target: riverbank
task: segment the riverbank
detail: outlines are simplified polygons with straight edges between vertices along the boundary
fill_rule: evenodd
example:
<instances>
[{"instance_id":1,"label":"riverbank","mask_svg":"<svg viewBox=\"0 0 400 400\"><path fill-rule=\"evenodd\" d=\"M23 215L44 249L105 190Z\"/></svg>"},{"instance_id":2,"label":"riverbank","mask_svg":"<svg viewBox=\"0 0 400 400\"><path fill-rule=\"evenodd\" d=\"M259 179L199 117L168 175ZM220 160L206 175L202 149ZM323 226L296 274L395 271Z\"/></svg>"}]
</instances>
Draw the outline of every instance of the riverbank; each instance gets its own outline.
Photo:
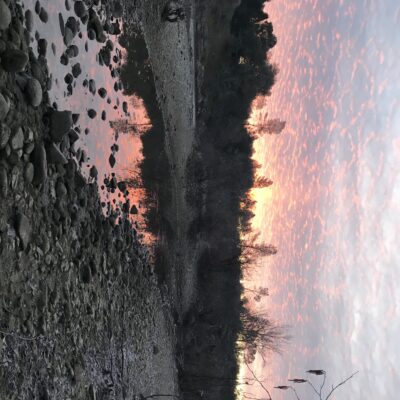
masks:
<instances>
[{"instance_id":1,"label":"riverbank","mask_svg":"<svg viewBox=\"0 0 400 400\"><path fill-rule=\"evenodd\" d=\"M129 221L129 211L126 206L104 215L97 187L95 169L89 178L81 170L81 155L73 145L80 133L79 117L66 110L56 110L49 102L48 91L52 83L47 66L43 42L30 31L31 14L37 12L42 21L46 21L46 5L24 9L13 1L1 0L0 49L0 109L1 127L0 184L1 192L0 215L0 397L4 399L53 398L130 398L141 395L152 395L156 392L177 393L177 377L175 365L174 327L171 320L167 296L160 291L146 251L138 240L138 234ZM82 4L90 17L95 36L106 35L96 10ZM39 56L29 49L39 45Z\"/></svg>"}]
</instances>

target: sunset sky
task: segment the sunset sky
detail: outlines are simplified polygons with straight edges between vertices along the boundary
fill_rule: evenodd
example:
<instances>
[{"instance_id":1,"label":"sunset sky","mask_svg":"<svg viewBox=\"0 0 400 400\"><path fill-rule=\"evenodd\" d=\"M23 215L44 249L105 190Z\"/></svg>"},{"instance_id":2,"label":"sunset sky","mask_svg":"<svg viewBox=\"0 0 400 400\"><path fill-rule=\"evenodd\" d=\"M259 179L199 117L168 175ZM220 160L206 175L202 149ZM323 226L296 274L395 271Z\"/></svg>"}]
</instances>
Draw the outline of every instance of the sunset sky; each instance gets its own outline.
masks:
<instances>
[{"instance_id":1,"label":"sunset sky","mask_svg":"<svg viewBox=\"0 0 400 400\"><path fill-rule=\"evenodd\" d=\"M268 113L270 118L278 117L288 122L282 135L260 139L256 144L256 158L262 165L262 172L274 181L274 186L255 192L258 202L254 224L260 230L265 241L277 245L279 252L276 256L262 260L254 279L270 288L270 295L260 307L269 310L272 317L282 323L290 325L293 338L281 356L272 355L265 366L258 358L255 368L259 377L267 377L269 387L286 383L287 377L303 377L307 368L322 368L328 371L328 384L336 383L358 370L359 374L335 395L336 400L369 398L391 400L399 399L400 379L398 369L400 354L398 339L400 331L400 291L397 287L400 277L400 107L400 4L398 0L274 0L265 5L279 41L270 59L279 66L280 72L271 96L255 101L252 118L256 120ZM273 400L294 398L292 394L272 390Z\"/></svg>"}]
</instances>

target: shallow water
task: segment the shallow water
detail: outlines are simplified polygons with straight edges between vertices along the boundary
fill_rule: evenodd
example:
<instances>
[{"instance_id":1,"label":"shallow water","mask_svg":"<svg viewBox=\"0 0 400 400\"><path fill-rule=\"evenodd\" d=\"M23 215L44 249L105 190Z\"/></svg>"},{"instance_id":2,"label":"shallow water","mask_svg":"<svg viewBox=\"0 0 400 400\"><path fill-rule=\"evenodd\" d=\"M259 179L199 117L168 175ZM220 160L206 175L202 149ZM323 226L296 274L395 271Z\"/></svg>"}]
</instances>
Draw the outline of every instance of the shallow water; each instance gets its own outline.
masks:
<instances>
[{"instance_id":1,"label":"shallow water","mask_svg":"<svg viewBox=\"0 0 400 400\"><path fill-rule=\"evenodd\" d=\"M98 53L105 43L99 43L95 40L88 39L87 29L75 15L72 1L69 12L66 8L65 0L43 1L42 5L50 15L47 23L43 23L35 12L35 1L26 0L21 3L26 11L30 9L33 13L34 21L32 35L46 39L48 43L46 57L52 81L52 85L49 95L51 104L56 104L59 110L70 110L74 113L80 114L78 125L81 131L80 138L75 145L76 149L81 148L88 161L82 162L82 170L89 176L88 172L92 165L96 166L98 173L98 184L103 202L118 202L122 197L118 190L113 194L102 189L104 177L115 174L119 180L123 180L132 175L139 173L138 164L142 158L140 135L125 134L119 129L115 129L110 125L114 122L141 124L149 122L143 102L135 96L125 96L117 76L112 76L109 68L104 65L100 65ZM60 58L66 49L62 36L63 25L60 20L66 23L69 17L75 17L80 25L81 39L77 34L71 43L77 46L79 51L77 56L69 59L68 65L64 65L60 62ZM140 189L129 189L129 197L131 204L135 204L139 210L139 214L131 216L139 225L143 224L142 212L144 208L142 202L143 194ZM68 90L68 86L64 79L67 74L71 73L72 65L80 64L82 72L72 83L72 95ZM118 43L118 37L114 35L107 35L107 39L112 40L114 47L110 57L117 56L123 57L123 50ZM94 80L96 89L93 95L84 81ZM97 92L99 88L106 88L107 95L103 100ZM115 156L116 162L114 167L110 166L109 159L112 152ZM95 110L98 115L92 119L88 116L89 108ZM32 47L37 54L37 41L32 37ZM115 69L121 65L120 61L115 62L111 60L111 66ZM118 144L118 151L112 151L112 145ZM106 119L102 120L101 113L106 112ZM124 101L127 107L126 114L123 109ZM76 158L83 157L79 151Z\"/></svg>"}]
</instances>

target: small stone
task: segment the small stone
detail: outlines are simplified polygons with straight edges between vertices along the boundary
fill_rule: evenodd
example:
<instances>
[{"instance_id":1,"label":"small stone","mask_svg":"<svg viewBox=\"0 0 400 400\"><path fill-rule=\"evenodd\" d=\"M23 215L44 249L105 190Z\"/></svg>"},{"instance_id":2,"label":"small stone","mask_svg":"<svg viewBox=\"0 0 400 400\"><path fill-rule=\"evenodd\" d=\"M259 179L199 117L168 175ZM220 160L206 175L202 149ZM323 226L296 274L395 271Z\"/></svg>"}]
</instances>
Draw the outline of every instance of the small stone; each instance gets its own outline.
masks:
<instances>
[{"instance_id":1,"label":"small stone","mask_svg":"<svg viewBox=\"0 0 400 400\"><path fill-rule=\"evenodd\" d=\"M65 53L61 55L60 58L60 63L65 66L68 65L69 59L69 58Z\"/></svg>"},{"instance_id":2,"label":"small stone","mask_svg":"<svg viewBox=\"0 0 400 400\"><path fill-rule=\"evenodd\" d=\"M67 57L73 58L78 56L79 54L79 49L76 45L72 45L67 48L66 53L69 56Z\"/></svg>"},{"instance_id":3,"label":"small stone","mask_svg":"<svg viewBox=\"0 0 400 400\"><path fill-rule=\"evenodd\" d=\"M65 7L67 11L70 11L71 7L70 8L70 4L68 0L65 0Z\"/></svg>"},{"instance_id":4,"label":"small stone","mask_svg":"<svg viewBox=\"0 0 400 400\"><path fill-rule=\"evenodd\" d=\"M2 0L0 0L0 30L6 30L9 26L11 22L11 13L9 8L7 4Z\"/></svg>"},{"instance_id":5,"label":"small stone","mask_svg":"<svg viewBox=\"0 0 400 400\"><path fill-rule=\"evenodd\" d=\"M103 110L101 114L101 119L104 121L106 121L107 115L105 110Z\"/></svg>"},{"instance_id":6,"label":"small stone","mask_svg":"<svg viewBox=\"0 0 400 400\"><path fill-rule=\"evenodd\" d=\"M109 163L112 168L115 166L116 160L113 154L111 154L109 158Z\"/></svg>"},{"instance_id":7,"label":"small stone","mask_svg":"<svg viewBox=\"0 0 400 400\"><path fill-rule=\"evenodd\" d=\"M34 153L34 183L39 184L41 184L45 182L47 178L47 159L46 152L42 143L41 145L36 146Z\"/></svg>"},{"instance_id":8,"label":"small stone","mask_svg":"<svg viewBox=\"0 0 400 400\"><path fill-rule=\"evenodd\" d=\"M72 74L71 73L67 73L64 78L65 83L68 84L72 84L74 78Z\"/></svg>"},{"instance_id":9,"label":"small stone","mask_svg":"<svg viewBox=\"0 0 400 400\"><path fill-rule=\"evenodd\" d=\"M30 223L28 219L23 213L18 213L16 219L16 231L22 243L23 249L25 250L28 246L30 242L31 238L32 231Z\"/></svg>"},{"instance_id":10,"label":"small stone","mask_svg":"<svg viewBox=\"0 0 400 400\"><path fill-rule=\"evenodd\" d=\"M89 82L89 87L88 85L90 93L92 93L94 95L96 91L96 85L94 80L92 79L90 79Z\"/></svg>"},{"instance_id":11,"label":"small stone","mask_svg":"<svg viewBox=\"0 0 400 400\"><path fill-rule=\"evenodd\" d=\"M12 150L16 151L22 149L24 144L24 135L23 131L21 127L18 127L13 133L10 140L10 146Z\"/></svg>"},{"instance_id":12,"label":"small stone","mask_svg":"<svg viewBox=\"0 0 400 400\"><path fill-rule=\"evenodd\" d=\"M37 0L35 4L35 11L38 15L40 13L41 7L40 2Z\"/></svg>"},{"instance_id":13,"label":"small stone","mask_svg":"<svg viewBox=\"0 0 400 400\"><path fill-rule=\"evenodd\" d=\"M10 101L0 93L0 122L4 120L6 117L10 109Z\"/></svg>"},{"instance_id":14,"label":"small stone","mask_svg":"<svg viewBox=\"0 0 400 400\"><path fill-rule=\"evenodd\" d=\"M59 164L64 165L68 163L68 161L64 155L57 146L53 143L51 143L47 149L47 159L49 163L54 164Z\"/></svg>"},{"instance_id":15,"label":"small stone","mask_svg":"<svg viewBox=\"0 0 400 400\"><path fill-rule=\"evenodd\" d=\"M3 198L7 196L8 190L8 177L6 169L2 166L0 166L0 194Z\"/></svg>"},{"instance_id":16,"label":"small stone","mask_svg":"<svg viewBox=\"0 0 400 400\"><path fill-rule=\"evenodd\" d=\"M28 32L32 33L34 25L34 22L33 15L32 11L28 9L25 13L25 25Z\"/></svg>"},{"instance_id":17,"label":"small stone","mask_svg":"<svg viewBox=\"0 0 400 400\"><path fill-rule=\"evenodd\" d=\"M65 30L63 38L64 43L66 46L70 46L71 45L74 38L74 35L72 31L69 27L66 27Z\"/></svg>"},{"instance_id":18,"label":"small stone","mask_svg":"<svg viewBox=\"0 0 400 400\"><path fill-rule=\"evenodd\" d=\"M80 75L82 71L81 68L80 63L77 63L72 66L72 75L76 78Z\"/></svg>"},{"instance_id":19,"label":"small stone","mask_svg":"<svg viewBox=\"0 0 400 400\"><path fill-rule=\"evenodd\" d=\"M1 149L5 148L8 142L11 135L11 131L8 125L1 123L0 124L0 149Z\"/></svg>"},{"instance_id":20,"label":"small stone","mask_svg":"<svg viewBox=\"0 0 400 400\"><path fill-rule=\"evenodd\" d=\"M38 40L38 52L40 56L46 57L47 51L47 46L48 44L46 39L42 38Z\"/></svg>"},{"instance_id":21,"label":"small stone","mask_svg":"<svg viewBox=\"0 0 400 400\"><path fill-rule=\"evenodd\" d=\"M8 48L2 56L2 64L4 69L8 72L22 72L25 68L27 64L29 59L27 54L19 49Z\"/></svg>"},{"instance_id":22,"label":"small stone","mask_svg":"<svg viewBox=\"0 0 400 400\"><path fill-rule=\"evenodd\" d=\"M43 95L41 86L38 80L34 78L32 78L27 82L26 91L27 96L30 103L33 107L37 107L41 104Z\"/></svg>"},{"instance_id":23,"label":"small stone","mask_svg":"<svg viewBox=\"0 0 400 400\"><path fill-rule=\"evenodd\" d=\"M126 101L125 100L122 104L122 108L124 113L126 114L128 111L128 105Z\"/></svg>"},{"instance_id":24,"label":"small stone","mask_svg":"<svg viewBox=\"0 0 400 400\"><path fill-rule=\"evenodd\" d=\"M98 176L98 171L96 167L94 166L92 166L90 170L90 177L91 177L96 180L97 180Z\"/></svg>"},{"instance_id":25,"label":"small stone","mask_svg":"<svg viewBox=\"0 0 400 400\"><path fill-rule=\"evenodd\" d=\"M79 138L79 134L75 131L77 130L72 129L69 131L69 135L70 141L71 143L75 143Z\"/></svg>"},{"instance_id":26,"label":"small stone","mask_svg":"<svg viewBox=\"0 0 400 400\"><path fill-rule=\"evenodd\" d=\"M96 33L93 29L89 29L87 34L89 39L90 40L94 40L96 37Z\"/></svg>"},{"instance_id":27,"label":"small stone","mask_svg":"<svg viewBox=\"0 0 400 400\"><path fill-rule=\"evenodd\" d=\"M39 17L40 19L43 23L47 23L49 17L47 12L42 6L39 13Z\"/></svg>"},{"instance_id":28,"label":"small stone","mask_svg":"<svg viewBox=\"0 0 400 400\"><path fill-rule=\"evenodd\" d=\"M79 0L74 3L74 10L76 15L80 18L84 18L88 13L88 12L85 5L83 1L82 1Z\"/></svg>"},{"instance_id":29,"label":"small stone","mask_svg":"<svg viewBox=\"0 0 400 400\"><path fill-rule=\"evenodd\" d=\"M134 215L138 214L138 210L136 206L134 205L131 207L130 214Z\"/></svg>"},{"instance_id":30,"label":"small stone","mask_svg":"<svg viewBox=\"0 0 400 400\"><path fill-rule=\"evenodd\" d=\"M72 16L68 18L66 23L65 26L69 28L73 34L74 38L75 37L79 30L79 24L77 20Z\"/></svg>"},{"instance_id":31,"label":"small stone","mask_svg":"<svg viewBox=\"0 0 400 400\"><path fill-rule=\"evenodd\" d=\"M95 110L91 109L90 110L89 108L88 113L89 118L93 119L97 116L97 112Z\"/></svg>"},{"instance_id":32,"label":"small stone","mask_svg":"<svg viewBox=\"0 0 400 400\"><path fill-rule=\"evenodd\" d=\"M59 25L61 34L64 38L65 32L65 24L62 13L60 13L58 14L59 20Z\"/></svg>"},{"instance_id":33,"label":"small stone","mask_svg":"<svg viewBox=\"0 0 400 400\"><path fill-rule=\"evenodd\" d=\"M26 182L28 183L32 183L34 176L34 168L33 164L29 162L29 163L26 164L24 171L24 177Z\"/></svg>"},{"instance_id":34,"label":"small stone","mask_svg":"<svg viewBox=\"0 0 400 400\"><path fill-rule=\"evenodd\" d=\"M99 88L98 93L100 97L104 99L107 95L107 93L106 89L102 87L103 88Z\"/></svg>"},{"instance_id":35,"label":"small stone","mask_svg":"<svg viewBox=\"0 0 400 400\"><path fill-rule=\"evenodd\" d=\"M50 133L53 140L57 142L61 142L65 134L69 132L73 124L72 117L72 113L69 111L54 111L51 115L51 126Z\"/></svg>"}]
</instances>

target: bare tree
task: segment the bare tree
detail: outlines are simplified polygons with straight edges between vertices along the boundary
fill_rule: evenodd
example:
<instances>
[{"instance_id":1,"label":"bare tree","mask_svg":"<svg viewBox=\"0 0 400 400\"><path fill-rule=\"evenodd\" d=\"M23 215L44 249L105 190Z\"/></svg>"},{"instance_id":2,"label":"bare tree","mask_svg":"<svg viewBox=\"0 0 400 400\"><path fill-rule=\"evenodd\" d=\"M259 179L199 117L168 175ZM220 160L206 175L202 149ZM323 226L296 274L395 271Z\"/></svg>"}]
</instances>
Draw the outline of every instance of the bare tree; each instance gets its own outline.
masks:
<instances>
[{"instance_id":1,"label":"bare tree","mask_svg":"<svg viewBox=\"0 0 400 400\"><path fill-rule=\"evenodd\" d=\"M268 114L265 114L261 121L255 124L249 123L245 125L249 132L253 137L259 137L263 136L267 134L269 135L280 134L286 126L286 122L281 120L277 118L268 119Z\"/></svg>"}]
</instances>

